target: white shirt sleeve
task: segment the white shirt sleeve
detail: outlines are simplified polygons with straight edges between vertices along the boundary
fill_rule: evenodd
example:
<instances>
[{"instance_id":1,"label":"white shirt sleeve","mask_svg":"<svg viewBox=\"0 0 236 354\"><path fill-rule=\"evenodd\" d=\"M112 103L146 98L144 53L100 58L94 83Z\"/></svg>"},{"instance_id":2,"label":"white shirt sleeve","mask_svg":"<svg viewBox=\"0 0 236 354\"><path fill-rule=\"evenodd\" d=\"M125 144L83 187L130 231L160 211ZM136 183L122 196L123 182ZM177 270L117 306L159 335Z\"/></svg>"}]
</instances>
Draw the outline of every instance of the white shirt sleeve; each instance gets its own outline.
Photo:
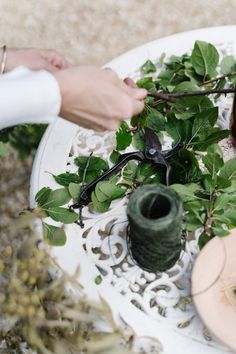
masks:
<instances>
[{"instance_id":1,"label":"white shirt sleeve","mask_svg":"<svg viewBox=\"0 0 236 354\"><path fill-rule=\"evenodd\" d=\"M19 124L30 123L50 123L58 116L61 104L61 98L59 85L53 75L48 72L43 70L39 71L33 71L21 66L8 73L0 76L0 129Z\"/></svg>"}]
</instances>

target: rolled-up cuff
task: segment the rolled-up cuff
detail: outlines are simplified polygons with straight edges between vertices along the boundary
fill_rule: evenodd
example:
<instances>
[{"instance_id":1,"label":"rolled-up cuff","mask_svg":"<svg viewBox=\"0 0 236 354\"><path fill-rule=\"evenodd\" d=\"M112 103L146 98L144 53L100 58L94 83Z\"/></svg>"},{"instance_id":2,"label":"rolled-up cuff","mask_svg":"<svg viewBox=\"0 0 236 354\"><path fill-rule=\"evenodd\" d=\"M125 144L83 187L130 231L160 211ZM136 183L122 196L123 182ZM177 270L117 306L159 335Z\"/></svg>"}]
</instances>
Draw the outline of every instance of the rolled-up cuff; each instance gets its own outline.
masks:
<instances>
[{"instance_id":1,"label":"rolled-up cuff","mask_svg":"<svg viewBox=\"0 0 236 354\"><path fill-rule=\"evenodd\" d=\"M30 123L50 123L58 116L61 104L61 97L59 85L53 75L48 72L43 70L37 71L32 71L24 67L19 67L8 73L0 76L0 129L19 124Z\"/></svg>"}]
</instances>

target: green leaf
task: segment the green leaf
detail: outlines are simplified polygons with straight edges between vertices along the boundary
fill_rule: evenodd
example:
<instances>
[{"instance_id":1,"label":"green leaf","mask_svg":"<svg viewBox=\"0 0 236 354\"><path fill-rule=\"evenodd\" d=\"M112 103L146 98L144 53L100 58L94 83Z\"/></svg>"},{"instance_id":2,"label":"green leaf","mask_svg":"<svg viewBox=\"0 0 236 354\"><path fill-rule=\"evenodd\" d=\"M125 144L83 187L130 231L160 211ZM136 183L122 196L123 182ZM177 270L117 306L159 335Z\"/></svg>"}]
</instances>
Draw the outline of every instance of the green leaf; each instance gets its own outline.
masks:
<instances>
[{"instance_id":1,"label":"green leaf","mask_svg":"<svg viewBox=\"0 0 236 354\"><path fill-rule=\"evenodd\" d=\"M236 209L234 208L235 209L230 209L225 211L224 213L224 217L228 219L228 221L227 226L231 228L236 227Z\"/></svg>"},{"instance_id":2,"label":"green leaf","mask_svg":"<svg viewBox=\"0 0 236 354\"><path fill-rule=\"evenodd\" d=\"M213 104L209 98L205 96L198 96L194 97L185 97L181 98L178 102L173 105L172 106L172 112L175 113L176 118L184 120L188 119L194 116L198 113L206 110L213 107Z\"/></svg>"},{"instance_id":3,"label":"green leaf","mask_svg":"<svg viewBox=\"0 0 236 354\"><path fill-rule=\"evenodd\" d=\"M225 56L222 60L220 65L222 74L226 75L236 70L236 61L234 57L230 55L231 56Z\"/></svg>"},{"instance_id":4,"label":"green leaf","mask_svg":"<svg viewBox=\"0 0 236 354\"><path fill-rule=\"evenodd\" d=\"M150 108L148 113L147 116L146 122L146 126L156 132L158 132L165 129L165 123L166 121L164 116L158 111Z\"/></svg>"},{"instance_id":5,"label":"green leaf","mask_svg":"<svg viewBox=\"0 0 236 354\"><path fill-rule=\"evenodd\" d=\"M145 108L140 114L136 115L131 118L131 126L135 127L140 126L138 127L143 128L145 125L147 113Z\"/></svg>"},{"instance_id":6,"label":"green leaf","mask_svg":"<svg viewBox=\"0 0 236 354\"><path fill-rule=\"evenodd\" d=\"M119 161L120 153L118 151L114 150L113 150L109 157L111 162L114 164L115 164Z\"/></svg>"},{"instance_id":7,"label":"green leaf","mask_svg":"<svg viewBox=\"0 0 236 354\"><path fill-rule=\"evenodd\" d=\"M185 97L180 97L175 105L175 106L184 108L185 109L189 109L189 106L191 109L195 109L196 107L200 107L202 99L202 97L200 96L193 96L187 97L187 96ZM199 109L196 110L199 111Z\"/></svg>"},{"instance_id":8,"label":"green leaf","mask_svg":"<svg viewBox=\"0 0 236 354\"><path fill-rule=\"evenodd\" d=\"M203 224L205 218L204 217L204 216L202 218L202 214L204 215L204 214L208 209L209 205L209 201L208 201L201 199L195 199L185 202L184 203L184 208L186 212L187 216L193 215L198 219L201 224ZM197 190L196 195L198 192Z\"/></svg>"},{"instance_id":9,"label":"green leaf","mask_svg":"<svg viewBox=\"0 0 236 354\"><path fill-rule=\"evenodd\" d=\"M196 191L196 196L202 199L202 202L206 202L209 203L211 195L210 197L210 195L209 191L202 189L200 189L197 193Z\"/></svg>"},{"instance_id":10,"label":"green leaf","mask_svg":"<svg viewBox=\"0 0 236 354\"><path fill-rule=\"evenodd\" d=\"M202 140L203 139L208 135L209 135L209 130L210 130L212 126L214 126L217 120L218 116L218 107L214 107L201 112L195 115L195 116L192 129L192 137L198 137Z\"/></svg>"},{"instance_id":11,"label":"green leaf","mask_svg":"<svg viewBox=\"0 0 236 354\"><path fill-rule=\"evenodd\" d=\"M224 188L223 189L224 192L232 195L236 192L236 179L234 180L230 180L227 178L225 178L221 176L219 176L219 177L229 181L230 185Z\"/></svg>"},{"instance_id":12,"label":"green leaf","mask_svg":"<svg viewBox=\"0 0 236 354\"><path fill-rule=\"evenodd\" d=\"M228 235L229 233L229 231L224 228L219 224L219 225L212 227L212 230L215 236L223 237Z\"/></svg>"},{"instance_id":13,"label":"green leaf","mask_svg":"<svg viewBox=\"0 0 236 354\"><path fill-rule=\"evenodd\" d=\"M163 65L166 54L163 52L160 56L158 60L158 63L162 65Z\"/></svg>"},{"instance_id":14,"label":"green leaf","mask_svg":"<svg viewBox=\"0 0 236 354\"><path fill-rule=\"evenodd\" d=\"M92 192L91 199L94 207L97 211L101 212L105 212L109 209L111 202L110 200L107 200L103 202L99 202L99 201L96 196L95 192Z\"/></svg>"},{"instance_id":15,"label":"green leaf","mask_svg":"<svg viewBox=\"0 0 236 354\"><path fill-rule=\"evenodd\" d=\"M201 249L213 238L211 237L207 234L208 233L202 232L198 240L198 245L201 251Z\"/></svg>"},{"instance_id":16,"label":"green leaf","mask_svg":"<svg viewBox=\"0 0 236 354\"><path fill-rule=\"evenodd\" d=\"M211 125L210 125L208 120L207 119L206 120L204 115L202 115L203 112L199 114L199 117L196 117L194 120L192 128L192 136L188 144L190 144L197 140L198 142L199 140L203 141L205 140L208 133L211 128Z\"/></svg>"},{"instance_id":17,"label":"green leaf","mask_svg":"<svg viewBox=\"0 0 236 354\"><path fill-rule=\"evenodd\" d=\"M65 188L61 188L55 190L50 193L47 200L44 204L43 207L46 208L44 207L48 208L61 206L67 204L71 199L71 197L67 189Z\"/></svg>"},{"instance_id":18,"label":"green leaf","mask_svg":"<svg viewBox=\"0 0 236 354\"><path fill-rule=\"evenodd\" d=\"M127 129L129 128L127 123L126 122L122 122L120 126L120 128L118 132L116 132L116 149L117 151L124 150L130 145L132 141L132 137L131 132L128 132Z\"/></svg>"},{"instance_id":19,"label":"green leaf","mask_svg":"<svg viewBox=\"0 0 236 354\"><path fill-rule=\"evenodd\" d=\"M53 175L54 178L57 183L63 186L68 186L71 182L76 183L80 183L81 181L80 176L78 174L66 172L58 175L57 176Z\"/></svg>"},{"instance_id":20,"label":"green leaf","mask_svg":"<svg viewBox=\"0 0 236 354\"><path fill-rule=\"evenodd\" d=\"M140 67L142 68L140 68L143 73L146 74L152 73L156 72L156 67L154 63L150 60L148 60Z\"/></svg>"},{"instance_id":21,"label":"green leaf","mask_svg":"<svg viewBox=\"0 0 236 354\"><path fill-rule=\"evenodd\" d=\"M220 172L220 176L231 181L234 180L236 180L236 157L235 157L231 159L227 161L226 161Z\"/></svg>"},{"instance_id":22,"label":"green leaf","mask_svg":"<svg viewBox=\"0 0 236 354\"><path fill-rule=\"evenodd\" d=\"M215 189L216 185L216 181L214 177L213 179L213 176L209 174L207 174L203 176L203 183L206 190L207 191L211 194L212 194L212 193Z\"/></svg>"},{"instance_id":23,"label":"green leaf","mask_svg":"<svg viewBox=\"0 0 236 354\"><path fill-rule=\"evenodd\" d=\"M214 128L214 129L213 133L212 133L205 138L205 141L202 141L194 145L194 149L197 150L201 151L205 151L209 146L218 142L229 136L230 132L229 130L222 130L218 128Z\"/></svg>"},{"instance_id":24,"label":"green leaf","mask_svg":"<svg viewBox=\"0 0 236 354\"><path fill-rule=\"evenodd\" d=\"M227 225L229 223L229 219L226 217L225 216L225 210L219 209L221 210L215 211L214 212L212 217L212 221L215 223L216 222L222 225Z\"/></svg>"},{"instance_id":25,"label":"green leaf","mask_svg":"<svg viewBox=\"0 0 236 354\"><path fill-rule=\"evenodd\" d=\"M207 149L207 153L214 154L216 154L222 158L223 158L223 152L221 148L218 144L214 144L210 145Z\"/></svg>"},{"instance_id":26,"label":"green leaf","mask_svg":"<svg viewBox=\"0 0 236 354\"><path fill-rule=\"evenodd\" d=\"M175 113L175 117L179 120L183 120L186 121L190 119L192 117L197 113L194 106L193 110L192 108L188 109L188 107L184 106L185 107L181 107L181 109L173 108L172 112ZM183 108L185 109L182 109Z\"/></svg>"},{"instance_id":27,"label":"green leaf","mask_svg":"<svg viewBox=\"0 0 236 354\"><path fill-rule=\"evenodd\" d=\"M98 177L105 171L109 168L108 164L106 161L99 157L89 156L83 157L85 156L81 156L75 159L75 163L79 166L79 175L81 180L85 179L84 180L85 183L89 183L96 179ZM84 174L86 168L86 173L84 177Z\"/></svg>"},{"instance_id":28,"label":"green leaf","mask_svg":"<svg viewBox=\"0 0 236 354\"><path fill-rule=\"evenodd\" d=\"M122 172L122 177L125 179L131 180L132 181L135 177L138 169L139 169L136 161L129 161L125 167Z\"/></svg>"},{"instance_id":29,"label":"green leaf","mask_svg":"<svg viewBox=\"0 0 236 354\"><path fill-rule=\"evenodd\" d=\"M225 209L228 204L230 200L230 195L229 195L225 193L221 195L216 198L214 205L214 210L213 212L220 210L221 210Z\"/></svg>"},{"instance_id":30,"label":"green leaf","mask_svg":"<svg viewBox=\"0 0 236 354\"><path fill-rule=\"evenodd\" d=\"M177 120L173 114L168 115L168 116L165 128L166 131L174 141L175 143L180 140L182 141L184 139L180 139L182 138L182 129L183 123L179 120Z\"/></svg>"},{"instance_id":31,"label":"green leaf","mask_svg":"<svg viewBox=\"0 0 236 354\"><path fill-rule=\"evenodd\" d=\"M207 119L212 127L214 127L217 121L219 113L219 111L218 107L214 107L207 109L203 111L200 114L199 112L198 118L201 114L203 117L205 113L205 119Z\"/></svg>"},{"instance_id":32,"label":"green leaf","mask_svg":"<svg viewBox=\"0 0 236 354\"><path fill-rule=\"evenodd\" d=\"M223 189L223 190L230 187L231 185L231 181L227 179L220 176L217 176L216 185L217 185L217 189Z\"/></svg>"},{"instance_id":33,"label":"green leaf","mask_svg":"<svg viewBox=\"0 0 236 354\"><path fill-rule=\"evenodd\" d=\"M4 143L0 141L0 159L1 157L3 158L9 156L10 152L9 150Z\"/></svg>"},{"instance_id":34,"label":"green leaf","mask_svg":"<svg viewBox=\"0 0 236 354\"><path fill-rule=\"evenodd\" d=\"M234 87L236 87L236 76L234 75L233 74L230 78L230 80L233 84Z\"/></svg>"},{"instance_id":35,"label":"green leaf","mask_svg":"<svg viewBox=\"0 0 236 354\"><path fill-rule=\"evenodd\" d=\"M104 172L100 170L93 170L88 172L87 172L85 176L84 182L87 184L91 182L101 175ZM81 178L82 180L84 175L84 170L79 170L79 174Z\"/></svg>"},{"instance_id":36,"label":"green leaf","mask_svg":"<svg viewBox=\"0 0 236 354\"><path fill-rule=\"evenodd\" d=\"M46 210L49 215L53 220L67 224L70 224L74 222L78 219L78 214L73 211L66 208L58 207L49 207L51 208L47 208Z\"/></svg>"},{"instance_id":37,"label":"green leaf","mask_svg":"<svg viewBox=\"0 0 236 354\"><path fill-rule=\"evenodd\" d=\"M167 82L169 86L172 79L175 74L175 70L167 70L169 69L161 71L158 75L158 78L162 80L160 81L165 81L163 80L167 81Z\"/></svg>"},{"instance_id":38,"label":"green leaf","mask_svg":"<svg viewBox=\"0 0 236 354\"><path fill-rule=\"evenodd\" d=\"M206 42L200 41L196 41L192 53L191 58L191 62L197 74L202 76L204 77L208 76L211 77L215 72L219 59L219 55L215 47L211 44Z\"/></svg>"},{"instance_id":39,"label":"green leaf","mask_svg":"<svg viewBox=\"0 0 236 354\"><path fill-rule=\"evenodd\" d=\"M35 197L35 201L37 202L38 206L43 207L47 201L52 191L51 188L47 187L44 187L38 191Z\"/></svg>"},{"instance_id":40,"label":"green leaf","mask_svg":"<svg viewBox=\"0 0 236 354\"><path fill-rule=\"evenodd\" d=\"M177 119L173 115L169 115L167 121L165 128L166 132L171 136L174 141L174 143L176 143L180 141L183 143L185 143L191 139L191 136L192 124L190 121Z\"/></svg>"},{"instance_id":41,"label":"green leaf","mask_svg":"<svg viewBox=\"0 0 236 354\"><path fill-rule=\"evenodd\" d=\"M111 202L111 199L104 193L99 189L99 185L98 187L97 185L94 192L98 202L100 203L107 202Z\"/></svg>"},{"instance_id":42,"label":"green leaf","mask_svg":"<svg viewBox=\"0 0 236 354\"><path fill-rule=\"evenodd\" d=\"M194 215L190 214L187 214L185 217L185 222L187 231L191 232L195 232L199 227L202 227L202 223L199 219L199 218Z\"/></svg>"},{"instance_id":43,"label":"green leaf","mask_svg":"<svg viewBox=\"0 0 236 354\"><path fill-rule=\"evenodd\" d=\"M105 196L106 194L107 199L112 200L119 198L125 194L126 190L120 187L115 184L113 184L108 181L100 181L96 186L95 191L96 197L97 195L97 190L98 190L104 194Z\"/></svg>"},{"instance_id":44,"label":"green leaf","mask_svg":"<svg viewBox=\"0 0 236 354\"><path fill-rule=\"evenodd\" d=\"M174 90L173 89L173 93L183 92L194 91L199 90L199 87L195 84L190 81L184 81L182 82L176 86Z\"/></svg>"},{"instance_id":45,"label":"green leaf","mask_svg":"<svg viewBox=\"0 0 236 354\"><path fill-rule=\"evenodd\" d=\"M144 141L143 134L138 131L139 132L135 132L133 136L133 140L132 141L134 146L137 150L142 151L144 150Z\"/></svg>"},{"instance_id":46,"label":"green leaf","mask_svg":"<svg viewBox=\"0 0 236 354\"><path fill-rule=\"evenodd\" d=\"M147 78L143 78L137 81L136 83L139 88L144 88L151 91L155 91L156 89L155 83L154 83L152 78L150 77L145 77Z\"/></svg>"},{"instance_id":47,"label":"green leaf","mask_svg":"<svg viewBox=\"0 0 236 354\"><path fill-rule=\"evenodd\" d=\"M187 185L178 184L174 184L170 186L173 189L178 193L183 201L184 202L192 201L196 199L200 199L195 194L200 188L198 184L192 183L191 183Z\"/></svg>"},{"instance_id":48,"label":"green leaf","mask_svg":"<svg viewBox=\"0 0 236 354\"><path fill-rule=\"evenodd\" d=\"M143 178L143 182L140 177L139 177L138 181L142 182L144 185L147 184L161 184L159 183L165 184L166 182L166 178L164 169L160 169L155 172L155 175L153 175Z\"/></svg>"},{"instance_id":49,"label":"green leaf","mask_svg":"<svg viewBox=\"0 0 236 354\"><path fill-rule=\"evenodd\" d=\"M61 246L65 245L66 241L66 236L65 231L61 228L51 225L44 223L43 224L43 230L44 238L48 241L50 245L55 246Z\"/></svg>"},{"instance_id":50,"label":"green leaf","mask_svg":"<svg viewBox=\"0 0 236 354\"><path fill-rule=\"evenodd\" d=\"M210 97L204 96L203 96L201 100L198 104L198 107L196 107L200 110L198 111L204 111L210 108L213 108L214 106L212 102L209 98ZM200 95L199 97L201 97Z\"/></svg>"},{"instance_id":51,"label":"green leaf","mask_svg":"<svg viewBox=\"0 0 236 354\"><path fill-rule=\"evenodd\" d=\"M194 182L199 182L201 178L202 174L201 169L200 171L199 163L195 155L192 151L186 149L183 149L179 150L178 154L170 158L169 162L172 167L171 179L171 183L180 183L184 184Z\"/></svg>"},{"instance_id":52,"label":"green leaf","mask_svg":"<svg viewBox=\"0 0 236 354\"><path fill-rule=\"evenodd\" d=\"M220 170L224 163L223 158L216 154L212 154L208 153L207 155L203 156L202 160L205 166L209 172L212 176L213 178L219 170Z\"/></svg>"},{"instance_id":53,"label":"green leaf","mask_svg":"<svg viewBox=\"0 0 236 354\"><path fill-rule=\"evenodd\" d=\"M148 162L142 162L139 166L139 175L141 176L145 176L145 177L153 175L156 171L156 166L155 166L152 164Z\"/></svg>"},{"instance_id":54,"label":"green leaf","mask_svg":"<svg viewBox=\"0 0 236 354\"><path fill-rule=\"evenodd\" d=\"M102 279L101 275L98 275L95 279L95 284L98 285L102 283Z\"/></svg>"},{"instance_id":55,"label":"green leaf","mask_svg":"<svg viewBox=\"0 0 236 354\"><path fill-rule=\"evenodd\" d=\"M69 192L71 197L72 197L73 201L78 201L80 195L81 189L81 185L77 183L73 183L73 182L69 184L68 189Z\"/></svg>"},{"instance_id":56,"label":"green leaf","mask_svg":"<svg viewBox=\"0 0 236 354\"><path fill-rule=\"evenodd\" d=\"M89 161L89 165L88 163L87 170L88 172L95 171L104 171L108 169L109 168L108 163L101 158L99 157L90 156L88 157L82 156L75 158L75 163L78 167L79 165L80 170L84 171L86 167L87 163L88 159Z\"/></svg>"}]
</instances>

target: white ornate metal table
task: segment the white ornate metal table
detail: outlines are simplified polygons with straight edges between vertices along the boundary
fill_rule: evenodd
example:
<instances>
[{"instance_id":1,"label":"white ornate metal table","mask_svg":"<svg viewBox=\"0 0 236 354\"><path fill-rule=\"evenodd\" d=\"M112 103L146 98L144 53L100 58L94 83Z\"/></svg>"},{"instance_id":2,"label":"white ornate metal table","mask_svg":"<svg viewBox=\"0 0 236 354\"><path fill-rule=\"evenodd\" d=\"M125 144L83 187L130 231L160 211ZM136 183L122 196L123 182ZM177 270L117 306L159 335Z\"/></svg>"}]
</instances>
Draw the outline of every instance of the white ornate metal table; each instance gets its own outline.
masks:
<instances>
[{"instance_id":1,"label":"white ornate metal table","mask_svg":"<svg viewBox=\"0 0 236 354\"><path fill-rule=\"evenodd\" d=\"M190 278L192 265L196 256L199 251L196 240L188 241L186 248L181 257L181 261L166 273L147 273L134 264L127 250L125 235L127 223L126 212L126 198L113 202L108 212L101 214L94 214L86 207L84 213L86 217L84 230L76 225L66 226L67 242L64 247L52 247L52 253L57 259L61 267L69 273L73 273L79 264L81 269L80 281L84 285L86 293L93 299L98 299L100 295L109 303L116 319L123 325L129 324L139 336L150 336L159 339L165 354L184 354L208 353L221 354L231 351L212 336L200 320L191 301L190 290ZM73 160L76 155L88 155L92 150L96 156L107 158L109 153L113 149L114 139L114 133L107 133L103 134L81 128L58 117L48 128L42 140L35 159L31 180L31 204L34 205L34 197L37 191L44 186L48 186L58 188L49 172L53 174L57 174L67 171L75 171ZM155 61L164 51L168 55L174 54L178 55L190 50L197 39L207 41L216 45L221 55L236 55L236 26L224 26L226 27L209 28L178 34L145 44L117 58L106 65L112 68L122 77L130 76L135 78L139 68L148 58ZM222 99L221 115L227 119L230 108L226 100ZM103 279L99 285L95 285L95 279L99 274ZM153 352L149 347L148 352Z\"/></svg>"}]
</instances>

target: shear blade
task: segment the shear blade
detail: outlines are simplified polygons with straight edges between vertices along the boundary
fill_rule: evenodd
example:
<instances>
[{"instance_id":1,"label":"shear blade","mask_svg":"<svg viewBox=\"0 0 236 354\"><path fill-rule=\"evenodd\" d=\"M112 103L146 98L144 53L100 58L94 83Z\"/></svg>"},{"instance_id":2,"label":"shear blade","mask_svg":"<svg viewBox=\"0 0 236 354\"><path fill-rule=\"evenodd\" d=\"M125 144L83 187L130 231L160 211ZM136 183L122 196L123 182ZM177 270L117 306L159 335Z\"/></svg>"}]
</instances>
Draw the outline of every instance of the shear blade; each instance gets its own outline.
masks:
<instances>
[{"instance_id":1,"label":"shear blade","mask_svg":"<svg viewBox=\"0 0 236 354\"><path fill-rule=\"evenodd\" d=\"M163 151L162 150L162 145L158 137L154 132L153 130L147 127L145 127L144 130L144 137L145 145L147 150L154 149L159 152Z\"/></svg>"}]
</instances>

